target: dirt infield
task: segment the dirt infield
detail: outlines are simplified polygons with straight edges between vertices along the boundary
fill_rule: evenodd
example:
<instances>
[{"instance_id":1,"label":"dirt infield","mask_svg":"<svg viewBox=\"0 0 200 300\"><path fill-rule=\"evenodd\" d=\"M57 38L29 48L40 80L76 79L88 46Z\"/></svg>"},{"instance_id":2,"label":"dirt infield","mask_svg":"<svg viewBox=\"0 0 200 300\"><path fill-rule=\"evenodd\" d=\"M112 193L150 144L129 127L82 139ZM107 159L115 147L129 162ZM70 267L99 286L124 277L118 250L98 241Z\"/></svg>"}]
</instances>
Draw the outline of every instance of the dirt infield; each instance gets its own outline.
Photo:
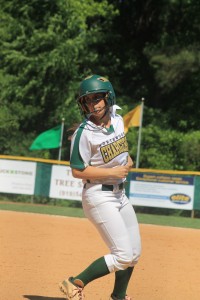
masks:
<instances>
[{"instance_id":1,"label":"dirt infield","mask_svg":"<svg viewBox=\"0 0 200 300\"><path fill-rule=\"evenodd\" d=\"M15 212L0 211L0 300L65 300L58 288L58 282L68 276L79 272L93 260L107 253L107 249L94 228L87 219L82 219ZM129 294L136 300L200 300L200 230L144 225L140 225L143 247L142 256L129 285ZM85 288L86 300L108 300L112 289L114 274L111 274L91 283Z\"/></svg>"}]
</instances>

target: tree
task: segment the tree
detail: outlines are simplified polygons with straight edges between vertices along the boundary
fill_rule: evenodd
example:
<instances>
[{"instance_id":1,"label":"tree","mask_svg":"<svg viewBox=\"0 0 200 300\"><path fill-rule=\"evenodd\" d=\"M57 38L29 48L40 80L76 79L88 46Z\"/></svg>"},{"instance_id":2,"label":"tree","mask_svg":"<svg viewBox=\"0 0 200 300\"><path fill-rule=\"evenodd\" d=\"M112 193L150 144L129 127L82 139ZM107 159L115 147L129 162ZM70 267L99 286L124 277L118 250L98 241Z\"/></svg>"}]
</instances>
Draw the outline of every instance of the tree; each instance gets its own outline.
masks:
<instances>
[{"instance_id":1,"label":"tree","mask_svg":"<svg viewBox=\"0 0 200 300\"><path fill-rule=\"evenodd\" d=\"M169 122L172 127L185 132L192 129L200 129L198 112L200 108L199 98L200 94L199 88L200 82L199 69L200 71L200 57L199 53L200 45L199 41L200 27L199 21L200 15L200 3L196 0L174 0L172 1L165 1L165 13L160 16L160 21L158 24L162 29L159 38L154 45L152 44L145 45L144 52L148 59L150 66L153 68L156 85L156 90L154 96L151 100L152 105L168 112Z\"/></svg>"},{"instance_id":2,"label":"tree","mask_svg":"<svg viewBox=\"0 0 200 300\"><path fill-rule=\"evenodd\" d=\"M1 31L0 55L1 59L0 68L0 75L3 79L0 84L1 90L0 99L3 110L2 114L4 118L0 124L1 135L0 146L1 152L9 154L28 155L27 146L37 134L56 125L61 122L63 116L66 120L66 128L74 122L80 119L75 103L77 87L81 77L89 73L96 64L99 58L89 47L102 39L105 33L102 29L102 24L106 28L115 13L112 5L108 5L106 0L100 2L77 0L28 0L21 2L14 0L9 0L1 3L1 18L2 22ZM16 140L26 144L25 149L14 148L7 141L7 133L3 131L5 121L7 130L12 141Z\"/></svg>"},{"instance_id":3,"label":"tree","mask_svg":"<svg viewBox=\"0 0 200 300\"><path fill-rule=\"evenodd\" d=\"M131 1L121 0L123 1L110 0L119 10L119 15L115 17L112 28L113 36L112 42L118 62L117 67L117 71L115 76L117 84L117 93L122 100L122 104L126 103L131 109L134 103L138 101L141 97L146 97L146 105L155 109L160 108L163 114L167 114L170 128L185 131L199 128L199 119L198 112L200 108L199 95L200 75L200 57L199 53L200 45L199 39L200 31L200 4L198 0L165 0L159 1L153 0Z\"/></svg>"}]
</instances>

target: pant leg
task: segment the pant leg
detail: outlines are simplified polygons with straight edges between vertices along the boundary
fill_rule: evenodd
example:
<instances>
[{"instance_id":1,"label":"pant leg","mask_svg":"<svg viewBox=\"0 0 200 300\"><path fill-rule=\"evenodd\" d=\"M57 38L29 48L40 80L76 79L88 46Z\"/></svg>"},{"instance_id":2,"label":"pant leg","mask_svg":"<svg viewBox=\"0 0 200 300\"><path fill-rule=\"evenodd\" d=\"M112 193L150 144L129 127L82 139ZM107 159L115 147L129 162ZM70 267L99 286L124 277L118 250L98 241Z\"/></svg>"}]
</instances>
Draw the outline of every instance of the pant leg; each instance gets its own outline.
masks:
<instances>
[{"instance_id":1,"label":"pant leg","mask_svg":"<svg viewBox=\"0 0 200 300\"><path fill-rule=\"evenodd\" d=\"M99 232L101 236L110 250L110 254L106 254L104 257L110 273L119 270L123 270L136 263L140 255L140 238L138 226L134 211L128 200L122 191L115 192L107 191L100 191L98 187L92 186L94 187L84 190L83 195L83 207L86 217L92 222Z\"/></svg>"},{"instance_id":2,"label":"pant leg","mask_svg":"<svg viewBox=\"0 0 200 300\"><path fill-rule=\"evenodd\" d=\"M121 206L120 213L122 217L129 235L129 238L131 242L132 248L133 253L138 253L138 255L130 266L133 268L139 259L141 252L141 239L140 235L139 226L135 212L133 207L126 195L124 193L122 204L121 202Z\"/></svg>"}]
</instances>

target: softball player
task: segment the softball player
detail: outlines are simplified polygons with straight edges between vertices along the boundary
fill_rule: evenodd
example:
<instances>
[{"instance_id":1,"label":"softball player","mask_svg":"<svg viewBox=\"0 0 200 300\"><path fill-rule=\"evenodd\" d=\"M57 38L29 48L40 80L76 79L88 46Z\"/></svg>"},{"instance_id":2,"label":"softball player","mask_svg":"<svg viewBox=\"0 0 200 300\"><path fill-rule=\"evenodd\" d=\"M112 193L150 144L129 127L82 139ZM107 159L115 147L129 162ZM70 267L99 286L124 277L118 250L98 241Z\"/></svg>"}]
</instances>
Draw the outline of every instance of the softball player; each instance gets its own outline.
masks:
<instances>
[{"instance_id":1,"label":"softball player","mask_svg":"<svg viewBox=\"0 0 200 300\"><path fill-rule=\"evenodd\" d=\"M79 274L69 277L60 284L61 291L66 294L67 299L79 300L84 299L83 290L86 285L95 279L99 278L115 271L115 281L113 290L109 299L118 300L132 300L126 294L127 287L132 274L133 269L139 258L141 250L141 246L139 228L136 216L133 208L125 194L124 186L126 178L133 162L128 154L128 147L124 131L124 126L122 117L116 114L115 95L112 85L106 78L98 75L93 75L84 79L81 84L79 93L78 104L85 119L72 136L70 164L73 176L82 179L84 185L82 195L82 203L85 215L94 225L109 249L109 253L99 258Z\"/></svg>"}]
</instances>

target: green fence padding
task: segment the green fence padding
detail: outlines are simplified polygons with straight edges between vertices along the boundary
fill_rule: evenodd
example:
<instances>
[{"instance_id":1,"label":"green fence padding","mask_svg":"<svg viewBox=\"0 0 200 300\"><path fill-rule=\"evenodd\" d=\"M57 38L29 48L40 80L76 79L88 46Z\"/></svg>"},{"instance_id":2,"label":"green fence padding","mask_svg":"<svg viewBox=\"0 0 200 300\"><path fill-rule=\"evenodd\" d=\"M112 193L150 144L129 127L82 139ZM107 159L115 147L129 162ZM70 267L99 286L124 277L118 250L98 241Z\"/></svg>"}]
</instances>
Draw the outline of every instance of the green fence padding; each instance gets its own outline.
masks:
<instances>
[{"instance_id":1,"label":"green fence padding","mask_svg":"<svg viewBox=\"0 0 200 300\"><path fill-rule=\"evenodd\" d=\"M194 198L194 202L193 209L196 210L200 210L200 176L195 176L194 181L195 179L195 185Z\"/></svg>"},{"instance_id":2,"label":"green fence padding","mask_svg":"<svg viewBox=\"0 0 200 300\"><path fill-rule=\"evenodd\" d=\"M35 187L34 194L38 196L44 196L48 197L49 196L50 186L51 176L52 166L51 164L39 163L38 161L37 165L36 174Z\"/></svg>"}]
</instances>

